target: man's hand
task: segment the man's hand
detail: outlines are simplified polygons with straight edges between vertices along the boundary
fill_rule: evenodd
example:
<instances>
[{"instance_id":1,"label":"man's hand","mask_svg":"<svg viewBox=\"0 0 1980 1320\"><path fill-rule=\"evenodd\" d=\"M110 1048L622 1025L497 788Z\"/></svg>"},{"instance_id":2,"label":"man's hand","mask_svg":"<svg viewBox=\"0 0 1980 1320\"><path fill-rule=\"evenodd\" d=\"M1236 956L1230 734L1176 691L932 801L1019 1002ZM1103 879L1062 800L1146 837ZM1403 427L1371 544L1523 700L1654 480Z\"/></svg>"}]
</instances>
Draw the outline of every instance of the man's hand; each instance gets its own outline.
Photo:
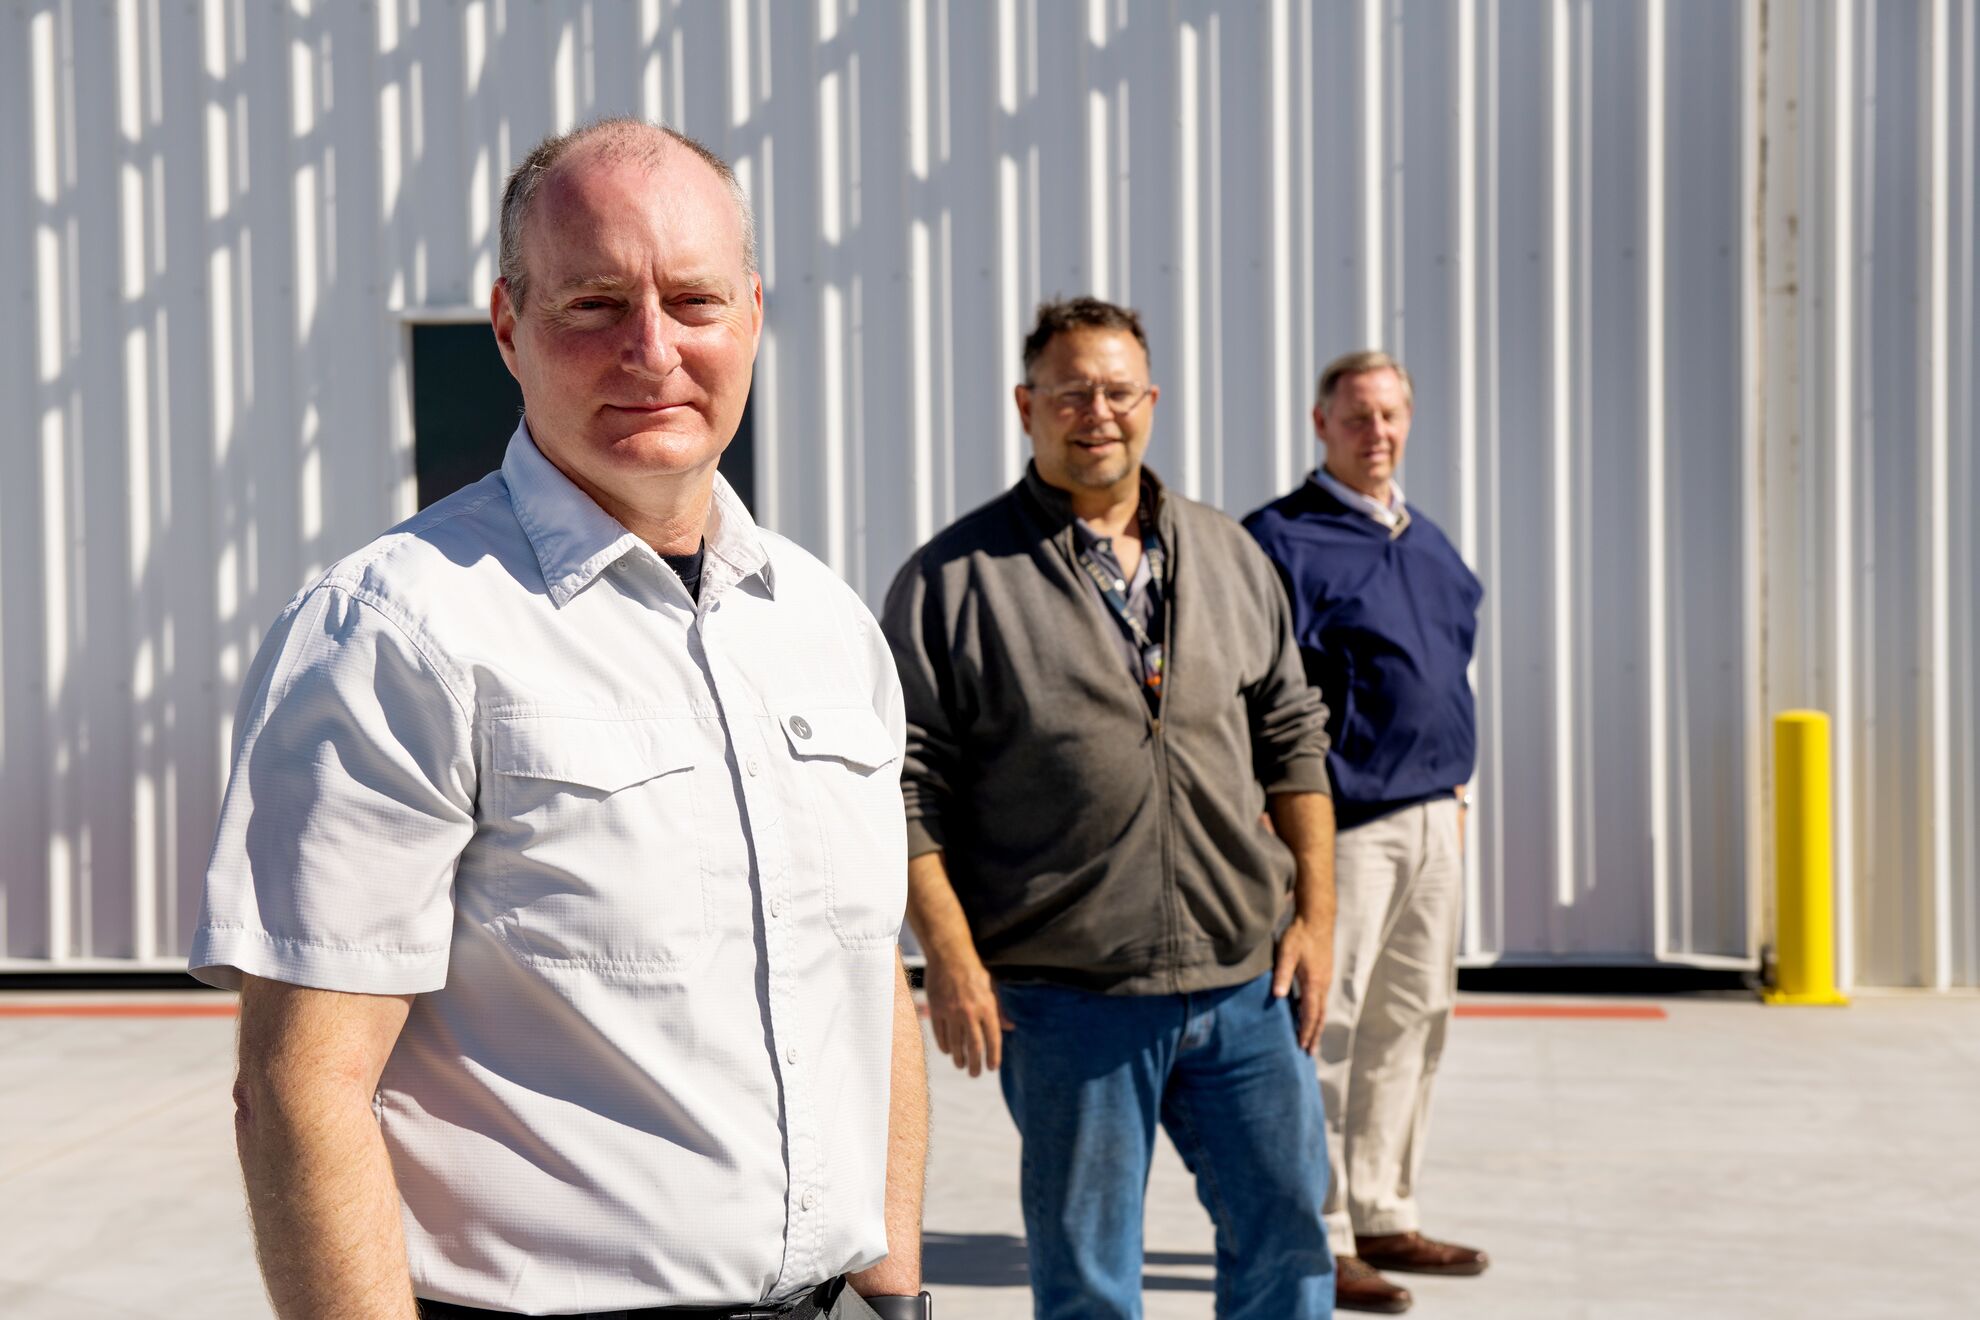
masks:
<instances>
[{"instance_id":1,"label":"man's hand","mask_svg":"<svg viewBox=\"0 0 1980 1320\"><path fill-rule=\"evenodd\" d=\"M985 1067L996 1070L1001 1062L1002 1033L1012 1025L1003 1017L993 979L976 950L969 924L951 883L940 851L911 857L908 872L908 920L925 954L924 986L936 1045L972 1076L979 1076Z\"/></svg>"},{"instance_id":2,"label":"man's hand","mask_svg":"<svg viewBox=\"0 0 1980 1320\"><path fill-rule=\"evenodd\" d=\"M929 955L923 978L932 1029L938 1049L951 1056L958 1068L966 1068L972 1077L979 1076L987 1068L994 1071L1001 1065L1001 1034L1012 1026L1002 1013L993 978L972 949L941 958Z\"/></svg>"},{"instance_id":3,"label":"man's hand","mask_svg":"<svg viewBox=\"0 0 1980 1320\"><path fill-rule=\"evenodd\" d=\"M1317 1048L1333 977L1335 908L1334 869L1334 824L1331 798L1311 791L1274 794L1267 801L1278 834L1292 851L1296 865L1294 885L1294 917L1276 949L1273 995L1284 998L1296 985L1299 992L1297 1038L1300 1048L1310 1053Z\"/></svg>"},{"instance_id":4,"label":"man's hand","mask_svg":"<svg viewBox=\"0 0 1980 1320\"><path fill-rule=\"evenodd\" d=\"M1297 1038L1301 1049L1311 1054L1317 1046L1324 1020L1325 1007L1332 981L1334 953L1332 931L1319 932L1302 917L1295 917L1279 941L1276 952L1273 992L1275 998L1283 998L1297 986Z\"/></svg>"}]
</instances>

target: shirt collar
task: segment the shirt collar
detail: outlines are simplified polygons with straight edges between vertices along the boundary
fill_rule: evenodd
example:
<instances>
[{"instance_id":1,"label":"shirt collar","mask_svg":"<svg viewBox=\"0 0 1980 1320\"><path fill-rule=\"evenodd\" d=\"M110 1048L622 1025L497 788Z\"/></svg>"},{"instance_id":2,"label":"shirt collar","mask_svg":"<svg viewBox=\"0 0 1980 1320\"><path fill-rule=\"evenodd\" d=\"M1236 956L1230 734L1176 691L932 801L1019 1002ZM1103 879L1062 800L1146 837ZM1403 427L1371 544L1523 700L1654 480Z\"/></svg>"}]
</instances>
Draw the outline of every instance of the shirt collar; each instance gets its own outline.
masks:
<instances>
[{"instance_id":1,"label":"shirt collar","mask_svg":"<svg viewBox=\"0 0 1980 1320\"><path fill-rule=\"evenodd\" d=\"M561 609L602 572L629 553L659 560L652 549L606 512L539 451L524 420L512 436L501 469L518 522L531 542L550 598ZM719 590L754 574L774 597L774 574L762 538L746 508L720 473L715 474L705 548L702 598L711 600Z\"/></svg>"},{"instance_id":2,"label":"shirt collar","mask_svg":"<svg viewBox=\"0 0 1980 1320\"><path fill-rule=\"evenodd\" d=\"M1072 510L1070 494L1046 482L1039 473L1035 461L1028 462L1020 484L1047 516L1051 529L1055 534L1078 522ZM1153 502L1157 533L1167 542L1172 536L1171 515L1166 494L1166 486L1152 469L1144 465L1140 468L1142 498Z\"/></svg>"},{"instance_id":3,"label":"shirt collar","mask_svg":"<svg viewBox=\"0 0 1980 1320\"><path fill-rule=\"evenodd\" d=\"M1322 467L1317 467L1313 472L1310 479L1349 508L1372 519L1390 531L1392 537L1400 534L1409 523L1409 515L1400 484L1392 481L1390 502L1386 504L1341 482Z\"/></svg>"},{"instance_id":4,"label":"shirt collar","mask_svg":"<svg viewBox=\"0 0 1980 1320\"><path fill-rule=\"evenodd\" d=\"M1075 519L1071 525L1076 554L1093 554L1104 567L1112 570L1118 579L1120 575L1119 557L1113 546L1113 538L1102 536L1083 520ZM1145 552L1139 557L1134 574L1123 584L1127 594L1132 597L1153 581L1152 554ZM1159 554L1159 542L1155 549Z\"/></svg>"}]
</instances>

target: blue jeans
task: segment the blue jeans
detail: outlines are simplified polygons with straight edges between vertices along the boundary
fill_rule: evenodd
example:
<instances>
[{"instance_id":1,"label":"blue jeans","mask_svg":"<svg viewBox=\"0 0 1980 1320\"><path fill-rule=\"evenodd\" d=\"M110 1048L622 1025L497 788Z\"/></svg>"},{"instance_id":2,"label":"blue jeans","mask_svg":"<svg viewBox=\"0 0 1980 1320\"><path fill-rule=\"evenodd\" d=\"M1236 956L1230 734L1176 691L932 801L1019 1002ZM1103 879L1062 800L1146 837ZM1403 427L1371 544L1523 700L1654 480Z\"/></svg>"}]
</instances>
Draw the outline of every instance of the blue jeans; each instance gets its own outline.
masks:
<instances>
[{"instance_id":1,"label":"blue jeans","mask_svg":"<svg viewBox=\"0 0 1980 1320\"><path fill-rule=\"evenodd\" d=\"M1108 996L1048 985L1000 985L1000 999L1014 1028L1005 1036L1000 1085L1022 1138L1021 1185L1036 1320L1135 1320L1140 1317L1144 1199L1158 1120L1194 1176L1199 1198L1215 1223L1216 1315L1222 1320L1325 1320L1333 1314L1333 1263L1321 1218L1327 1173L1325 1126L1314 1064L1297 1046L1289 1001L1272 1000L1269 973L1242 985L1186 995Z\"/></svg>"}]
</instances>

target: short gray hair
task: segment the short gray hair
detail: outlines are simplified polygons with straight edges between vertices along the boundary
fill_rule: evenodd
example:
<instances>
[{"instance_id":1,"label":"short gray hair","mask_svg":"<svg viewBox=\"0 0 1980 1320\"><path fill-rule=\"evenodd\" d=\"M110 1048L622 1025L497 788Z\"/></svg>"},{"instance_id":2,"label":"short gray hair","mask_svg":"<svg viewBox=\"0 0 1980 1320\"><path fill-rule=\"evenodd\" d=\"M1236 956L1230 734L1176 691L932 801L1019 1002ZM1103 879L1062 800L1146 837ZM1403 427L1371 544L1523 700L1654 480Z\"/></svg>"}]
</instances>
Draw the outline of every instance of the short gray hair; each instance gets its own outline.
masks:
<instances>
[{"instance_id":1,"label":"short gray hair","mask_svg":"<svg viewBox=\"0 0 1980 1320\"><path fill-rule=\"evenodd\" d=\"M1409 372L1400 361L1385 351L1374 349L1361 349L1337 357L1322 370L1317 385L1316 406L1325 409L1339 384L1344 378L1382 370L1394 370L1403 388L1406 402L1413 408L1413 382Z\"/></svg>"},{"instance_id":2,"label":"short gray hair","mask_svg":"<svg viewBox=\"0 0 1980 1320\"><path fill-rule=\"evenodd\" d=\"M758 258L755 225L750 202L730 165L704 144L669 127L630 117L599 118L566 133L544 139L513 169L505 185L500 212L499 271L516 306L522 306L529 286L523 258L524 230L542 183L567 154L576 148L596 144L612 159L633 159L657 166L666 143L679 145L711 167L726 186L736 206L745 267L752 275L758 271Z\"/></svg>"}]
</instances>

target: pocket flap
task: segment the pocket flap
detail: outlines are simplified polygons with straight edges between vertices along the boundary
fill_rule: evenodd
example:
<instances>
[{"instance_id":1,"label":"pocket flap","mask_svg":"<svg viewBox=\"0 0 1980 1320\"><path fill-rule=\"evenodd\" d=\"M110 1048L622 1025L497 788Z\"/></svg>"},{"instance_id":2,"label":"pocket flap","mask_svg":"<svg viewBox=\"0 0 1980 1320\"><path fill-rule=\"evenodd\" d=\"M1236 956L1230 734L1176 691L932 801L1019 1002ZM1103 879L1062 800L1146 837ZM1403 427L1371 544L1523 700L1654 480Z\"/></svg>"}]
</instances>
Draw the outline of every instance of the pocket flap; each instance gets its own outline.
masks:
<instances>
[{"instance_id":1,"label":"pocket flap","mask_svg":"<svg viewBox=\"0 0 1980 1320\"><path fill-rule=\"evenodd\" d=\"M793 754L803 759L824 758L838 760L866 773L890 764L900 753L882 720L867 706L848 707L796 707L782 711L777 718Z\"/></svg>"},{"instance_id":2,"label":"pocket flap","mask_svg":"<svg viewBox=\"0 0 1980 1320\"><path fill-rule=\"evenodd\" d=\"M606 720L574 718L536 717L504 721L497 726L491 751L491 768L498 774L571 783L608 794L657 777L691 768L695 761L688 748L665 749L630 727Z\"/></svg>"}]
</instances>

